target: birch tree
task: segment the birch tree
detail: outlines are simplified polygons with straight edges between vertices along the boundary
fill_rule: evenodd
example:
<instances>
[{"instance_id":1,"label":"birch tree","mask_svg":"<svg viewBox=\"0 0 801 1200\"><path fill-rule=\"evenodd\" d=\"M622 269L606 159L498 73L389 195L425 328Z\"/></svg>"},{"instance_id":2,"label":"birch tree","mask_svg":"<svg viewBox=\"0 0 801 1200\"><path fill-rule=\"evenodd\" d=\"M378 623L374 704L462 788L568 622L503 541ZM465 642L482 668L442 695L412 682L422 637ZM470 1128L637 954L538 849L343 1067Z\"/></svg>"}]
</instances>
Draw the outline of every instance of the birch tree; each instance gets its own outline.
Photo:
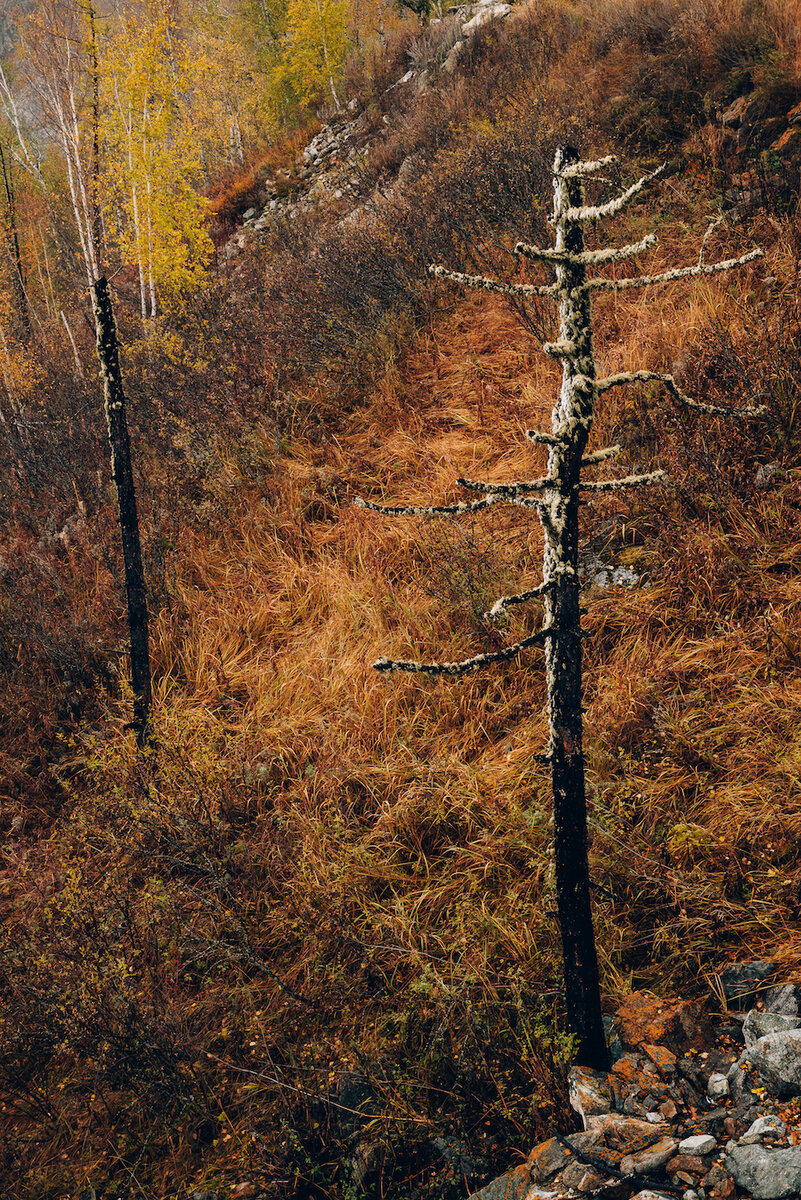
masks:
<instances>
[{"instance_id":1,"label":"birch tree","mask_svg":"<svg viewBox=\"0 0 801 1200\"><path fill-rule=\"evenodd\" d=\"M609 1068L602 1018L598 966L590 902L582 710L582 636L579 602L579 513L583 496L667 483L664 471L587 481L584 470L614 460L623 447L615 445L587 452L598 399L612 389L646 382L661 384L677 404L688 411L741 420L760 418L763 408L727 408L698 403L685 394L672 375L650 370L627 371L604 377L599 373L593 341L591 302L596 292L633 290L730 271L762 256L761 249L711 264L705 261L708 230L697 263L661 273L614 280L595 272L638 255L656 243L652 234L631 245L594 250L584 248L587 223L608 219L623 211L664 168L644 176L609 202L595 206L586 203L583 182L614 162L613 156L585 163L571 146L558 148L554 164L554 247L544 248L520 242L514 248L515 255L554 268L556 279L551 285L511 283L457 273L436 265L430 274L456 284L502 294L521 302L536 296L553 298L559 306L559 337L543 346L544 353L562 364L562 384L548 431L527 431L527 439L548 449L547 471L542 477L503 484L460 478L457 483L476 499L440 506L390 506L359 500L360 506L388 515L437 517L472 514L504 503L536 510L544 533L543 577L536 587L497 599L485 616L492 622L513 607L540 598L544 605L542 629L511 646L456 662L399 661L381 657L374 665L378 671L457 676L509 660L536 646L544 649L548 697L549 743L542 759L550 765L553 797L554 857L558 920L562 945L567 1021L577 1041L577 1061L591 1068Z\"/></svg>"},{"instance_id":2,"label":"birch tree","mask_svg":"<svg viewBox=\"0 0 801 1200\"><path fill-rule=\"evenodd\" d=\"M285 35L281 77L291 85L301 103L305 105L316 101L329 92L337 111L342 107L336 84L341 73L347 47L347 0L289 0L287 12L287 30Z\"/></svg>"},{"instance_id":3,"label":"birch tree","mask_svg":"<svg viewBox=\"0 0 801 1200\"><path fill-rule=\"evenodd\" d=\"M85 11L70 0L45 0L20 24L20 40L16 55L20 70L13 84L4 68L0 67L0 100L16 138L15 154L21 164L38 183L45 195L50 189L43 173L42 154L32 139L22 113L36 113L46 142L58 146L65 173L68 193L87 283L90 287L99 274L99 247L97 242L96 163L94 148L97 142L97 114L93 98L96 75L96 45L93 20L89 28L90 40L85 35ZM23 94L23 103L17 102L20 90Z\"/></svg>"},{"instance_id":4,"label":"birch tree","mask_svg":"<svg viewBox=\"0 0 801 1200\"><path fill-rule=\"evenodd\" d=\"M162 297L201 284L212 245L205 227L205 201L191 184L201 175L198 147L188 105L196 74L189 47L176 34L168 15L159 10L143 14L137 24L121 17L117 29L108 38L105 60L107 163L106 191L120 202L108 208L107 219L114 230L120 257L136 267L139 280L140 311L144 323L157 317Z\"/></svg>"}]
</instances>

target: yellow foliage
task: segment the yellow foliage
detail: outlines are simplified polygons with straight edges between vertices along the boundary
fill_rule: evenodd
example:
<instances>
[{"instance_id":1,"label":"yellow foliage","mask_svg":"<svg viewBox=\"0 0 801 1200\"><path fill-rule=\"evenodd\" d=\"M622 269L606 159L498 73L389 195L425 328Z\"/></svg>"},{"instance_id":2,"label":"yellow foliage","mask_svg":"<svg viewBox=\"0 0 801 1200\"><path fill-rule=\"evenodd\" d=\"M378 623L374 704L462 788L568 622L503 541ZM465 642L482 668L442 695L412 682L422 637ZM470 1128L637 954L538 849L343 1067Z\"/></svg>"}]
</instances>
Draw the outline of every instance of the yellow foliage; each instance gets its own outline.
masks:
<instances>
[{"instance_id":1,"label":"yellow foliage","mask_svg":"<svg viewBox=\"0 0 801 1200\"><path fill-rule=\"evenodd\" d=\"M202 167L188 98L194 90L197 67L167 14L153 10L135 25L122 16L106 47L104 76L106 122L104 130L109 151L107 162L107 223L114 231L123 260L138 267L142 317L155 317L161 298L194 288L202 282L211 245L204 222L206 204L196 187Z\"/></svg>"}]
</instances>

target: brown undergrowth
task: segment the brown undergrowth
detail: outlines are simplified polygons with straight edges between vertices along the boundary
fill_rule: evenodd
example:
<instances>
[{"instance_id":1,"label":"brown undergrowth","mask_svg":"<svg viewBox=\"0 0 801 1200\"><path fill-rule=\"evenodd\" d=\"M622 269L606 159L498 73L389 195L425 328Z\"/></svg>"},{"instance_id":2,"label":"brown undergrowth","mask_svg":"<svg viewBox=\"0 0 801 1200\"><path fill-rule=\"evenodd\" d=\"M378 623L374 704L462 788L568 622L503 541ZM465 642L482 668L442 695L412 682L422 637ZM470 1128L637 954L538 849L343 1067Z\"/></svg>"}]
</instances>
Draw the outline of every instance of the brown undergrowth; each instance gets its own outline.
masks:
<instances>
[{"instance_id":1,"label":"brown undergrowth","mask_svg":"<svg viewBox=\"0 0 801 1200\"><path fill-rule=\"evenodd\" d=\"M9 1014L34 994L42 1008L39 1030L29 1011L7 1055L17 1073L11 1154L37 1123L58 1131L32 1162L31 1195L68 1188L79 1138L86 1174L170 1196L173 1175L208 1183L254 1177L278 1194L337 1195L351 1186L455 1189L502 1164L511 1144L526 1144L564 1111L556 1097L561 1048L547 1045L559 989L549 861L548 783L535 758L545 738L541 665L534 660L461 683L384 682L369 667L376 653L457 656L529 630L536 613L498 634L480 621L466 577L485 600L538 573L539 528L502 516L466 532L381 518L352 508L354 492L414 500L451 495L457 473L513 479L538 467L520 432L544 419L556 382L553 369L498 301L455 300L329 444L296 446L257 477L240 475L235 519L222 540L188 532L175 599L154 628L159 750L144 764L131 757L112 706L103 725L80 736L84 766L59 833L39 850L18 848L12 942L25 957L26 994L8 993ZM801 698L796 457L785 450L781 475L762 491L754 483L756 464L775 453L771 433L727 435L656 405L647 420L642 402L627 396L600 414L599 439L627 431L630 462L669 462L677 487L657 499L588 508L586 529L601 556L645 572L648 586L587 593L587 720L596 904L604 982L611 1003L633 985L696 990L725 956L769 954L791 969L799 964L797 843L801 832L798 732ZM737 302L719 285L688 290L670 306L647 300L599 304L599 339L609 365L661 365L683 329L687 371L704 396L721 398L710 366L724 326L739 352ZM699 444L713 460L701 487L694 474ZM6 980L14 980L13 950L6 948ZM677 254L693 243L687 234L668 248Z\"/></svg>"},{"instance_id":2,"label":"brown undergrowth","mask_svg":"<svg viewBox=\"0 0 801 1200\"><path fill-rule=\"evenodd\" d=\"M171 550L176 564L152 628L158 744L147 758L133 756L124 695L97 692L95 710L63 736L58 811L49 811L46 835L11 825L4 844L0 1106L5 1131L2 1171L20 1197L173 1196L250 1181L275 1197L413 1196L451 1200L504 1168L555 1124L566 1127L557 943L554 921L547 772L536 760L546 737L544 681L538 656L454 683L381 679L369 666L376 656L453 658L495 648L536 628L537 606L495 629L482 616L493 597L539 579L541 540L536 519L502 511L475 523L391 520L355 509L354 495L409 502L457 497L457 475L507 480L540 473L544 461L522 433L547 421L559 373L501 300L436 290L414 332L408 314L394 314L404 334L340 404L337 377L297 376L285 390L294 419L208 431L209 456ZM801 840L801 533L797 397L801 358L796 215L764 208L746 221L717 227L706 250L711 260L763 243L768 258L730 279L606 298L597 305L597 342L605 370L672 370L688 392L713 403L765 403L769 421L740 428L676 412L656 390L610 393L597 418L596 445L623 442L622 472L666 466L672 485L653 494L602 498L585 508L586 554L636 571L641 587L586 589L586 720L595 903L604 986L609 1006L635 985L698 994L713 986L715 968L728 957L771 956L787 975L800 967ZM621 241L659 232L649 271L695 260L717 176L697 157L619 225ZM114 591L103 576L94 602ZM499 226L498 263L508 257Z\"/></svg>"}]
</instances>

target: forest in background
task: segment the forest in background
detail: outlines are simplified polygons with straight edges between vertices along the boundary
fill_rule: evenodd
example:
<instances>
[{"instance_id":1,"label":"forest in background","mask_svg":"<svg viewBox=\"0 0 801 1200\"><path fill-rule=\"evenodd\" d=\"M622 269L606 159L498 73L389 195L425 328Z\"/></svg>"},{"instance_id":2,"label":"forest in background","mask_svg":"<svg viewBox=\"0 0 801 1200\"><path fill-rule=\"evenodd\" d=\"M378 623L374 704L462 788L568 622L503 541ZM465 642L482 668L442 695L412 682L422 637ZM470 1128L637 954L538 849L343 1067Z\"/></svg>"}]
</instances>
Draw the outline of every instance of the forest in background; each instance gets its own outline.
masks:
<instances>
[{"instance_id":1,"label":"forest in background","mask_svg":"<svg viewBox=\"0 0 801 1200\"><path fill-rule=\"evenodd\" d=\"M456 476L523 477L540 461L520 436L551 410L559 372L540 352L554 314L429 283L426 265L509 276L515 240L546 241L554 146L621 156L608 190L667 159L668 176L619 222L621 241L659 233L649 270L693 260L713 218L710 259L764 247L766 258L735 277L597 303L597 345L605 368L669 370L699 400L766 404L770 419L758 430L694 421L652 394L611 396L599 416L596 443L623 441L626 471L666 467L675 485L661 496L601 497L585 508L585 562L629 569L643 586L586 588L586 719L596 917L604 994L610 1007L634 986L702 995L727 957L768 956L790 976L801 964L801 657L799 491L801 44L792 0L533 0L470 36L455 73L443 69L455 37L447 21L348 4L102 7L90 1L11 7L1 81L4 239L0 304L0 907L0 1180L13 1197L180 1196L249 1184L267 1196L344 1200L360 1195L455 1200L508 1166L555 1123L570 1129L551 870L543 675L537 657L459 682L382 681L370 668L376 656L457 658L526 636L537 613L488 626L487 602L536 578L541 545L537 521L492 514L482 524L393 522L354 509L355 494L399 502L451 497ZM137 756L130 731L122 576L87 282L94 268L110 276L123 346L151 608L157 750ZM325 121L336 130L354 122L355 192L303 206L302 149ZM282 203L233 259L224 249L270 178Z\"/></svg>"}]
</instances>

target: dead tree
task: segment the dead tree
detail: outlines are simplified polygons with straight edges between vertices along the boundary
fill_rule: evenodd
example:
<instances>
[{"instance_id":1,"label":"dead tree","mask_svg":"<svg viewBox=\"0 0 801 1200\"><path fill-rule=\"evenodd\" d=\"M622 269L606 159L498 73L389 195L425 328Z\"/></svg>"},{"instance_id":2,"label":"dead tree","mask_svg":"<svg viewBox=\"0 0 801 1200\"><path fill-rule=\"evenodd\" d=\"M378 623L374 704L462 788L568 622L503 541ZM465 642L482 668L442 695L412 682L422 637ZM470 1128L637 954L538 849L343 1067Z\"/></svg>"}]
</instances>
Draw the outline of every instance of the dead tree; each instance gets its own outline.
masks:
<instances>
[{"instance_id":1,"label":"dead tree","mask_svg":"<svg viewBox=\"0 0 801 1200\"><path fill-rule=\"evenodd\" d=\"M599 377L592 337L591 301L594 292L640 288L731 270L761 256L760 250L707 265L703 257L710 230L704 239L697 265L616 281L594 274L595 269L633 257L656 243L653 234L634 244L599 250L585 250L584 230L588 222L610 218L625 208L663 168L645 176L609 202L593 207L585 202L584 181L615 161L613 157L583 163L574 148L560 147L554 160L554 248L543 248L519 242L514 251L520 257L551 265L557 277L554 285L510 284L433 267L431 274L464 286L505 294L519 302L537 296L554 298L559 308L559 340L543 345L543 351L563 364L561 393L553 409L551 432L527 432L528 440L549 447L547 473L540 478L501 485L459 478L458 484L481 498L444 506L386 506L358 500L360 506L389 515L441 516L474 513L503 503L536 509L544 532L543 581L535 588L498 599L486 615L492 621L513 606L541 597L545 619L539 632L501 650L453 663L377 660L375 669L455 676L512 659L530 646L544 646L550 732L548 749L542 758L550 764L553 791L555 872L559 929L562 942L567 1020L577 1040L577 1060L585 1066L603 1069L609 1065L601 1012L597 958L591 913L582 724L582 653L578 575L579 511L582 496L666 482L664 471L593 481L583 479L584 469L614 458L623 448L617 445L587 453L597 398L612 388L639 382L660 382L681 407L697 412L741 419L760 417L765 409L730 409L698 403L686 396L671 375L645 370Z\"/></svg>"},{"instance_id":2,"label":"dead tree","mask_svg":"<svg viewBox=\"0 0 801 1200\"><path fill-rule=\"evenodd\" d=\"M149 653L147 596L142 560L137 507L126 412L126 402L119 360L119 343L107 278L101 277L94 282L91 289L96 326L97 352L104 384L105 412L111 451L111 469L117 493L119 519L123 550L125 581L127 598L133 702L133 725L139 746L144 746L150 737L152 692Z\"/></svg>"}]
</instances>

